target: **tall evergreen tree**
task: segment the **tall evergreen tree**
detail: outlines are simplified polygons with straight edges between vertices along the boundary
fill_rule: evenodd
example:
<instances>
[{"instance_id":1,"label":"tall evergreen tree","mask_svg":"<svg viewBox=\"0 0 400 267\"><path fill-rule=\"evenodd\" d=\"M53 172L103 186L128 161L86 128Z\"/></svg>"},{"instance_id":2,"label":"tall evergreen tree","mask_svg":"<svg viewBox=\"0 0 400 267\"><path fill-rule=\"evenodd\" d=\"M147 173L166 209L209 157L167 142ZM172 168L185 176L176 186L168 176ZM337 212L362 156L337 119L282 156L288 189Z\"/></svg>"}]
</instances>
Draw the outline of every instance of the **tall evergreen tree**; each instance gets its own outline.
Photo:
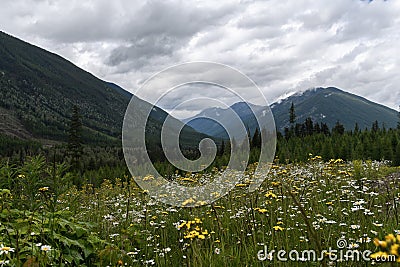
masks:
<instances>
[{"instance_id":1,"label":"tall evergreen tree","mask_svg":"<svg viewBox=\"0 0 400 267\"><path fill-rule=\"evenodd\" d=\"M218 155L221 156L225 153L225 143L223 139L221 142L221 144L220 148L218 152L219 152Z\"/></svg>"},{"instance_id":2,"label":"tall evergreen tree","mask_svg":"<svg viewBox=\"0 0 400 267\"><path fill-rule=\"evenodd\" d=\"M400 106L399 104L398 118L397 129L400 130Z\"/></svg>"},{"instance_id":3,"label":"tall evergreen tree","mask_svg":"<svg viewBox=\"0 0 400 267\"><path fill-rule=\"evenodd\" d=\"M284 130L284 135L286 139L289 139L290 137L290 131L288 127L285 127Z\"/></svg>"},{"instance_id":4,"label":"tall evergreen tree","mask_svg":"<svg viewBox=\"0 0 400 267\"><path fill-rule=\"evenodd\" d=\"M295 122L296 120L295 109L294 104L292 101L291 106L289 113L289 121L291 125L292 123L292 126Z\"/></svg>"},{"instance_id":5,"label":"tall evergreen tree","mask_svg":"<svg viewBox=\"0 0 400 267\"><path fill-rule=\"evenodd\" d=\"M354 134L359 134L360 131L358 123L356 122L354 130Z\"/></svg>"},{"instance_id":6,"label":"tall evergreen tree","mask_svg":"<svg viewBox=\"0 0 400 267\"><path fill-rule=\"evenodd\" d=\"M253 136L252 141L251 143L253 148L261 148L261 134L258 129L257 127L256 129Z\"/></svg>"},{"instance_id":7,"label":"tall evergreen tree","mask_svg":"<svg viewBox=\"0 0 400 267\"><path fill-rule=\"evenodd\" d=\"M82 138L81 134L82 130L82 126L81 117L79 109L75 104L72 109L72 113L68 135L68 149L72 159L71 160L72 169L77 170L79 169L79 161L82 154L83 149L82 148Z\"/></svg>"},{"instance_id":8,"label":"tall evergreen tree","mask_svg":"<svg viewBox=\"0 0 400 267\"><path fill-rule=\"evenodd\" d=\"M318 133L316 134L321 133L321 128L319 123L315 123L314 128L314 133Z\"/></svg>"},{"instance_id":9,"label":"tall evergreen tree","mask_svg":"<svg viewBox=\"0 0 400 267\"><path fill-rule=\"evenodd\" d=\"M344 125L342 124L338 121L337 121L333 129L332 128L332 132L340 135L343 135L345 131Z\"/></svg>"},{"instance_id":10,"label":"tall evergreen tree","mask_svg":"<svg viewBox=\"0 0 400 267\"><path fill-rule=\"evenodd\" d=\"M396 147L395 153L393 161L393 165L396 166L400 166L400 142L399 142Z\"/></svg>"},{"instance_id":11,"label":"tall evergreen tree","mask_svg":"<svg viewBox=\"0 0 400 267\"><path fill-rule=\"evenodd\" d=\"M321 123L321 131L324 135L328 135L330 134L330 130L327 124L325 123Z\"/></svg>"},{"instance_id":12,"label":"tall evergreen tree","mask_svg":"<svg viewBox=\"0 0 400 267\"><path fill-rule=\"evenodd\" d=\"M314 125L311 117L308 117L305 122L305 134L308 135L312 135L314 131Z\"/></svg>"},{"instance_id":13,"label":"tall evergreen tree","mask_svg":"<svg viewBox=\"0 0 400 267\"><path fill-rule=\"evenodd\" d=\"M372 132L377 132L379 129L379 124L377 120L373 122L372 126L371 130L372 128Z\"/></svg>"}]
</instances>

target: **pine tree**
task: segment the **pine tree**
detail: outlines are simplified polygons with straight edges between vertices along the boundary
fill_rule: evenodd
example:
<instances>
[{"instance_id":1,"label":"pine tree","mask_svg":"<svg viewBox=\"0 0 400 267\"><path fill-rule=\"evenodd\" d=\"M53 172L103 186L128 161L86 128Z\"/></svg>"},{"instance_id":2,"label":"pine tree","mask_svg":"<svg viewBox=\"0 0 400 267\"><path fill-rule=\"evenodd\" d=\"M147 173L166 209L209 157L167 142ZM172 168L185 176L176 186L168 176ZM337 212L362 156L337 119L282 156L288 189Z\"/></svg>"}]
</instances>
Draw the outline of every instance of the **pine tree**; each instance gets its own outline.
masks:
<instances>
[{"instance_id":1,"label":"pine tree","mask_svg":"<svg viewBox=\"0 0 400 267\"><path fill-rule=\"evenodd\" d=\"M78 170L79 166L80 158L82 154L82 138L81 134L82 130L82 125L80 113L79 109L75 104L72 109L72 116L70 122L69 134L68 139L68 149L71 156L72 157L71 162L72 167L74 170Z\"/></svg>"},{"instance_id":2,"label":"pine tree","mask_svg":"<svg viewBox=\"0 0 400 267\"><path fill-rule=\"evenodd\" d=\"M394 158L393 163L394 166L400 166L400 142L399 142L396 147Z\"/></svg>"},{"instance_id":3,"label":"pine tree","mask_svg":"<svg viewBox=\"0 0 400 267\"><path fill-rule=\"evenodd\" d=\"M399 104L398 118L397 129L400 130L400 106Z\"/></svg>"},{"instance_id":4,"label":"pine tree","mask_svg":"<svg viewBox=\"0 0 400 267\"><path fill-rule=\"evenodd\" d=\"M316 134L321 133L321 128L319 123L315 123L314 128L314 133L318 133Z\"/></svg>"},{"instance_id":5,"label":"pine tree","mask_svg":"<svg viewBox=\"0 0 400 267\"><path fill-rule=\"evenodd\" d=\"M261 134L258 129L257 127L256 129L253 136L252 140L251 144L252 142L252 147L255 148L261 148Z\"/></svg>"},{"instance_id":6,"label":"pine tree","mask_svg":"<svg viewBox=\"0 0 400 267\"><path fill-rule=\"evenodd\" d=\"M327 124L325 123L321 123L321 131L324 135L328 135L330 134L330 130Z\"/></svg>"},{"instance_id":7,"label":"pine tree","mask_svg":"<svg viewBox=\"0 0 400 267\"><path fill-rule=\"evenodd\" d=\"M308 135L312 135L314 131L314 125L311 117L308 117L305 122L305 134Z\"/></svg>"},{"instance_id":8,"label":"pine tree","mask_svg":"<svg viewBox=\"0 0 400 267\"><path fill-rule=\"evenodd\" d=\"M356 134L356 135L360 133L360 129L358 123L357 122L355 123L354 134Z\"/></svg>"},{"instance_id":9,"label":"pine tree","mask_svg":"<svg viewBox=\"0 0 400 267\"><path fill-rule=\"evenodd\" d=\"M225 153L225 143L223 139L221 142L221 144L218 155L221 156Z\"/></svg>"},{"instance_id":10,"label":"pine tree","mask_svg":"<svg viewBox=\"0 0 400 267\"><path fill-rule=\"evenodd\" d=\"M288 127L285 127L284 130L284 135L287 141L290 137L290 131Z\"/></svg>"},{"instance_id":11,"label":"pine tree","mask_svg":"<svg viewBox=\"0 0 400 267\"><path fill-rule=\"evenodd\" d=\"M340 135L343 135L345 131L344 125L343 125L338 121L337 121L333 129L332 128L332 132Z\"/></svg>"},{"instance_id":12,"label":"pine tree","mask_svg":"<svg viewBox=\"0 0 400 267\"><path fill-rule=\"evenodd\" d=\"M296 125L294 127L294 132L296 133L294 133L296 137L301 137L303 132L302 131L302 124L296 123Z\"/></svg>"},{"instance_id":13,"label":"pine tree","mask_svg":"<svg viewBox=\"0 0 400 267\"><path fill-rule=\"evenodd\" d=\"M292 102L290 110L290 115L289 120L290 124L294 125L293 124L295 123L296 119L295 110L294 103Z\"/></svg>"},{"instance_id":14,"label":"pine tree","mask_svg":"<svg viewBox=\"0 0 400 267\"><path fill-rule=\"evenodd\" d=\"M372 126L371 130L372 128L372 132L377 132L379 129L379 124L377 120L373 122Z\"/></svg>"}]
</instances>

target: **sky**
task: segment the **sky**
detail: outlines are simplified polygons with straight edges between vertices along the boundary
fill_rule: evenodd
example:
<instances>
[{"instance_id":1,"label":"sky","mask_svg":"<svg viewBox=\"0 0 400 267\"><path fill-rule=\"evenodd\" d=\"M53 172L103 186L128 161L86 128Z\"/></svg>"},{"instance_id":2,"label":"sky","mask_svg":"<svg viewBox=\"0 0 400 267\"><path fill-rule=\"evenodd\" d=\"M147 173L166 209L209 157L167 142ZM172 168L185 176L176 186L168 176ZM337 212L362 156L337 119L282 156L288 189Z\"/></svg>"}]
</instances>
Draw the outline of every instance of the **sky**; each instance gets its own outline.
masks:
<instances>
[{"instance_id":1,"label":"sky","mask_svg":"<svg viewBox=\"0 0 400 267\"><path fill-rule=\"evenodd\" d=\"M400 0L377 1L341 0L329 1L307 0L285 1L281 0L259 1L188 1L74 0L2 0L0 12L0 30L62 56L103 80L114 82L129 91L134 92L152 75L170 66L191 61L210 61L229 65L241 71L256 83L270 104L288 93L315 87L334 86L396 109L400 102ZM207 103L200 101L198 105L194 104L182 108L175 115L183 118L193 115L203 109ZM193 92L199 90L187 89L174 99L169 99L167 110L179 104L182 99L193 97ZM234 100L215 91L213 97L224 100L229 105ZM150 90L146 94L150 96L154 93Z\"/></svg>"}]
</instances>

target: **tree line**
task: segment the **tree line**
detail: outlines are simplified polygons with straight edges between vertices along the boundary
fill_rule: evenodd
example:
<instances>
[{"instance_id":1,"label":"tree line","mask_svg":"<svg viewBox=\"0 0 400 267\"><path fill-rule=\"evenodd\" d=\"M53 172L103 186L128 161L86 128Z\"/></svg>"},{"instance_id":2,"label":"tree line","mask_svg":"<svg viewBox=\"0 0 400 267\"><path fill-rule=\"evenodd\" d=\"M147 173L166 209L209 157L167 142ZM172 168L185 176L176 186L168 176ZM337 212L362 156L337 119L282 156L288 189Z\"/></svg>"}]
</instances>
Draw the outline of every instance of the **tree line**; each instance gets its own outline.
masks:
<instances>
[{"instance_id":1,"label":"tree line","mask_svg":"<svg viewBox=\"0 0 400 267\"><path fill-rule=\"evenodd\" d=\"M308 118L302 123L296 123L296 116L293 102L288 114L290 126L285 128L283 133L277 132L277 146L276 157L282 162L297 162L307 160L309 153L316 155L320 155L325 160L336 158L340 158L344 160L368 159L373 160L386 160L391 161L393 165L400 166L400 111L398 124L396 129L391 128L387 129L377 121L373 122L369 129L360 129L356 122L354 129L348 130L339 121L330 129L326 123L313 122L312 118ZM259 142L253 142L260 139L260 132L256 131L253 136L249 139L252 149L256 152L259 147Z\"/></svg>"},{"instance_id":2,"label":"tree line","mask_svg":"<svg viewBox=\"0 0 400 267\"><path fill-rule=\"evenodd\" d=\"M394 166L400 166L400 112L398 125L396 129L387 129L375 121L369 129L360 129L357 124L350 130L346 130L339 120L331 129L324 123L314 122L310 117L300 124L296 122L295 108L293 103L288 113L290 125L281 133L277 131L277 140L276 159L282 163L300 162L308 160L309 154L319 155L325 160L340 158L344 160L366 159L375 160L390 160ZM86 145L82 136L82 123L78 108L74 106L70 120L68 135L68 143L63 143L50 147L43 146L37 141L22 140L0 135L0 157L7 160L11 163L18 165L23 164L26 157L40 154L44 155L47 161L56 162L66 162L70 166L69 171L73 173L76 178L74 182L77 186L87 183L98 185L105 179L113 179L129 175L125 162L121 144L106 144L102 146ZM185 174L177 169L167 161L161 147L149 148L150 158L158 171L163 175ZM235 141L221 140L215 160L207 169L220 168L229 164L231 146L241 145ZM253 134L248 133L248 139L250 146L249 164L257 162L259 158L263 131L256 128ZM191 159L199 158L200 154L196 148L186 150L184 154Z\"/></svg>"}]
</instances>

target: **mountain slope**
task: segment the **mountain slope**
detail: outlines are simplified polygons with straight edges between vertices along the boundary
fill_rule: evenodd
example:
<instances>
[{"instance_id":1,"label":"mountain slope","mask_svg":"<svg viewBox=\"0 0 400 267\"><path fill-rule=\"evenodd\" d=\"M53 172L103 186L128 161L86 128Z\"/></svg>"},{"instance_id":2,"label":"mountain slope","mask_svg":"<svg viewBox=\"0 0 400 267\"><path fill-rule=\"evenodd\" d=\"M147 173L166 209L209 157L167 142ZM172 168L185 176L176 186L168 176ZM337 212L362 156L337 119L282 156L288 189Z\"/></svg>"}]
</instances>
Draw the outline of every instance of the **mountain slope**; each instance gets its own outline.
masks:
<instances>
[{"instance_id":1,"label":"mountain slope","mask_svg":"<svg viewBox=\"0 0 400 267\"><path fill-rule=\"evenodd\" d=\"M200 113L190 118L184 119L183 122L195 129L199 132L203 133L219 138L227 139L228 137L226 132L222 126L214 121L213 119L218 120L225 123L231 121L229 109L218 108L214 107L215 108L209 108L204 110ZM231 109L238 114L240 119L245 123L245 127L251 129L252 133L257 124L256 119L252 111L259 112L264 108L261 106L241 102L231 105Z\"/></svg>"},{"instance_id":2,"label":"mountain slope","mask_svg":"<svg viewBox=\"0 0 400 267\"><path fill-rule=\"evenodd\" d=\"M282 131L284 128L289 126L289 111L292 101L295 106L296 122L303 123L307 117L311 117L313 121L326 123L329 127L333 127L338 120L349 130L354 129L356 122L361 129L370 128L373 122L377 120L380 125L384 124L386 128L395 128L398 119L396 111L385 106L375 103L364 98L344 91L334 87L316 88L304 91L293 95L272 105L271 108L275 118L278 130Z\"/></svg>"},{"instance_id":3,"label":"mountain slope","mask_svg":"<svg viewBox=\"0 0 400 267\"><path fill-rule=\"evenodd\" d=\"M297 123L303 123L308 117L312 118L314 122L325 123L331 128L339 121L349 130L353 129L357 122L361 129L370 128L373 122L377 120L381 125L384 124L386 128L395 128L398 120L397 111L373 102L361 97L333 87L326 88L316 88L297 93L275 103L270 107L274 117L277 130L283 132L284 128L290 126L289 119L289 109L294 102ZM226 117L227 109L214 108L210 108L201 112L195 116L184 120L189 125L198 131L207 134L220 138L226 138L226 134L222 127L210 119L202 118L204 115L215 119L220 118L222 119ZM250 108L244 103L236 103L230 107L237 113L252 134L257 126L254 115L250 114ZM262 116L262 113L266 111L266 108L250 104L256 114Z\"/></svg>"},{"instance_id":4,"label":"mountain slope","mask_svg":"<svg viewBox=\"0 0 400 267\"><path fill-rule=\"evenodd\" d=\"M0 92L1 96L0 101L1 115L8 118L9 123L0 125L0 132L24 138L33 137L37 139L45 139L65 141L72 108L74 104L79 107L84 127L83 137L87 143L96 143L100 144L109 141L117 141L121 134L122 124L126 108L131 98L131 94L115 84L108 83L99 79L57 55L13 37L0 31ZM156 139L159 134L163 121L168 114L161 109L157 108L151 112L147 127L150 139ZM205 136L186 126L181 133L190 137L185 140L195 142ZM151 104L142 101L146 106ZM144 114L136 114L141 117Z\"/></svg>"}]
</instances>

